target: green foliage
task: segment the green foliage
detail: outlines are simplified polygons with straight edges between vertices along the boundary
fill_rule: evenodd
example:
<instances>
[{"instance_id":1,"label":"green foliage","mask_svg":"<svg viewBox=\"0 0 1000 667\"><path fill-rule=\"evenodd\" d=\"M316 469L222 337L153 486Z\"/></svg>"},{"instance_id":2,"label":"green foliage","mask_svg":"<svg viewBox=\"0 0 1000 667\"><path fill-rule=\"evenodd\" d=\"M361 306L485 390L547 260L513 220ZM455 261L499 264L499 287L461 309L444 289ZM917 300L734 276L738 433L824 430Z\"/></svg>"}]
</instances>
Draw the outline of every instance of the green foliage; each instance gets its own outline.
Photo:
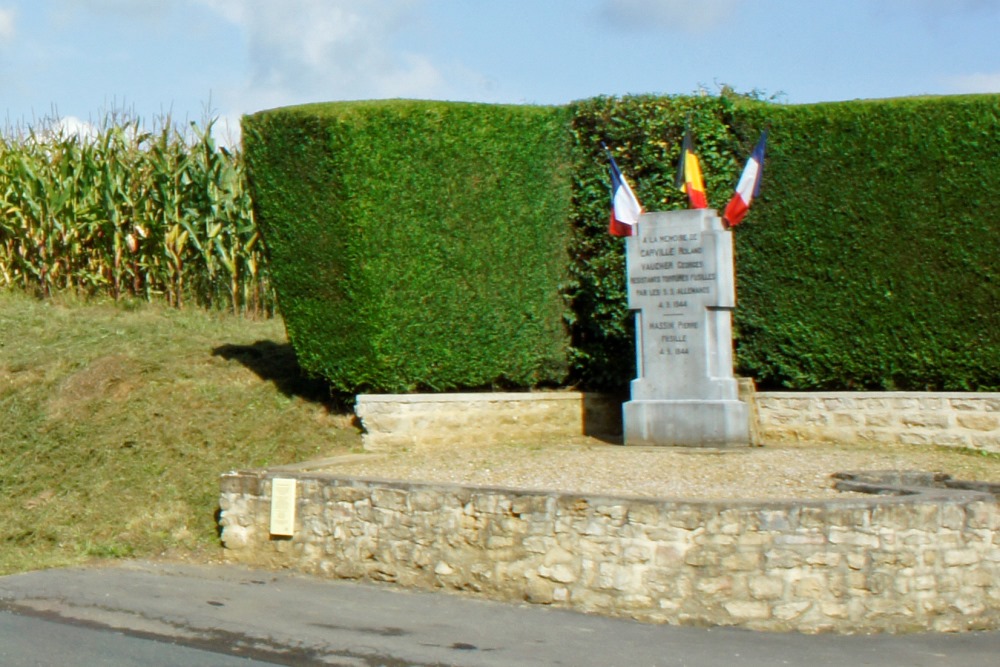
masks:
<instances>
[{"instance_id":1,"label":"green foliage","mask_svg":"<svg viewBox=\"0 0 1000 667\"><path fill-rule=\"evenodd\" d=\"M558 288L565 280L570 192L566 110L551 108L394 101L303 106L260 113L244 118L244 143L257 220L263 232L287 330L304 368L329 380L334 389L342 392L435 390L558 383L565 379L568 339L563 322L566 310Z\"/></svg>"},{"instance_id":2,"label":"green foliage","mask_svg":"<svg viewBox=\"0 0 1000 667\"><path fill-rule=\"evenodd\" d=\"M1000 312L998 294L1000 242L992 201L1000 181L1000 95L855 102L792 107L759 105L747 107L741 121L748 127L771 126L764 187L745 225L737 228L738 332L737 356L740 372L755 377L760 385L798 389L995 391L1000 389ZM751 131L743 131L744 145L753 145Z\"/></svg>"},{"instance_id":3,"label":"green foliage","mask_svg":"<svg viewBox=\"0 0 1000 667\"><path fill-rule=\"evenodd\" d=\"M216 146L211 135L212 122L202 129L194 125L186 136L167 122L157 131L147 132L138 120L111 115L94 138L30 128L26 133L0 138L0 286L14 286L47 295L59 290L70 290L89 295L130 296L151 299L161 295L178 307L188 299L206 307L227 307L236 312L273 312L273 299L262 263L240 156Z\"/></svg>"},{"instance_id":4,"label":"green foliage","mask_svg":"<svg viewBox=\"0 0 1000 667\"><path fill-rule=\"evenodd\" d=\"M1000 239L989 200L1000 182L1000 166L994 158L1000 148L1000 96L892 100L788 107L729 93L716 98L602 97L573 105L576 160L574 171L573 374L587 387L621 391L635 374L631 322L625 303L623 243L607 235L608 176L599 141L606 140L641 201L648 210L669 210L687 205L673 183L684 120L690 116L711 207L722 209L729 198L744 163L762 128L771 127L762 193L743 225L734 230L737 249L736 359L739 373L756 378L760 386L800 389L993 390L1000 388L1000 313L997 285Z\"/></svg>"},{"instance_id":5,"label":"green foliage","mask_svg":"<svg viewBox=\"0 0 1000 667\"><path fill-rule=\"evenodd\" d=\"M290 335L306 367L344 391L432 389L559 382L568 361L571 381L590 389L622 391L634 374L632 319L626 308L623 243L608 235L609 185L605 140L647 210L683 209L688 203L673 183L685 124L693 130L711 207L724 208L760 130L771 127L763 190L744 224L736 229L738 302L735 315L737 370L766 387L809 389L990 390L1000 388L1000 317L996 287L1000 238L988 213L998 174L1000 97L986 96L895 100L789 107L725 90L719 97L600 97L559 109L397 102L307 106L255 115L244 121L258 216L266 234ZM570 328L573 344L567 349L555 323L561 312ZM562 220L571 228L568 266L563 259ZM570 309L553 297L560 290Z\"/></svg>"},{"instance_id":6,"label":"green foliage","mask_svg":"<svg viewBox=\"0 0 1000 667\"><path fill-rule=\"evenodd\" d=\"M619 391L635 376L632 316L628 313L625 288L624 242L609 235L610 187L608 161L600 142L605 141L646 211L662 211L688 208L687 195L674 185L685 126L691 127L705 180L710 207L724 208L741 167L737 146L730 130L735 104L729 97L670 97L636 96L623 98L599 97L572 105L574 154L571 272L573 279L568 292L573 304L573 336L572 361L574 377L586 387Z\"/></svg>"}]
</instances>

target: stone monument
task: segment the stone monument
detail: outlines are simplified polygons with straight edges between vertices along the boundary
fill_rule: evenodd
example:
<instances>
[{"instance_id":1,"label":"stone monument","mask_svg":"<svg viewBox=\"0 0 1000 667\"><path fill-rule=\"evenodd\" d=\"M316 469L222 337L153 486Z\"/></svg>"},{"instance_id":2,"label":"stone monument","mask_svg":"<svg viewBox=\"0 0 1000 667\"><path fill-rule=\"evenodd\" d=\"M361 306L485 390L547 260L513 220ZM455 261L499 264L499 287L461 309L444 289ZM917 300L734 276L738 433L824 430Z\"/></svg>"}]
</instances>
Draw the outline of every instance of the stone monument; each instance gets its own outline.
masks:
<instances>
[{"instance_id":1,"label":"stone monument","mask_svg":"<svg viewBox=\"0 0 1000 667\"><path fill-rule=\"evenodd\" d=\"M639 218L636 235L626 238L628 301L630 309L635 311L637 378L631 382L631 400L624 404L624 445L721 447L750 444L749 406L738 399L738 386L733 371L731 317L735 302L733 239L715 211L706 208L679 211L648 213Z\"/></svg>"}]
</instances>

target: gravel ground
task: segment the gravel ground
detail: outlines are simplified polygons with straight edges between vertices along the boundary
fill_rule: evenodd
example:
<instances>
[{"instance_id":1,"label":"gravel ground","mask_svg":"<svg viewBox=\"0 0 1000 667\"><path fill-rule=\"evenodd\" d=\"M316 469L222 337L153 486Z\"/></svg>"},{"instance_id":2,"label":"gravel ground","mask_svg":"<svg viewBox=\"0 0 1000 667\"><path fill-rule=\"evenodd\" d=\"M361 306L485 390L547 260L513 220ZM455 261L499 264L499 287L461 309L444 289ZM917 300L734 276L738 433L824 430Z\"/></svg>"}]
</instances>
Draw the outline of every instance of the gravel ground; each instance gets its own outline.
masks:
<instances>
[{"instance_id":1,"label":"gravel ground","mask_svg":"<svg viewBox=\"0 0 1000 667\"><path fill-rule=\"evenodd\" d=\"M715 449L622 447L587 438L572 442L525 444L443 446L359 457L355 456L323 469L327 472L356 477L560 491L601 495L621 495L699 500L744 499L762 500L835 498L849 495L833 490L831 474L842 471L877 470L900 470L950 473L956 479L1000 482L1000 458L952 449L906 445L843 445L804 443L720 450Z\"/></svg>"}]
</instances>

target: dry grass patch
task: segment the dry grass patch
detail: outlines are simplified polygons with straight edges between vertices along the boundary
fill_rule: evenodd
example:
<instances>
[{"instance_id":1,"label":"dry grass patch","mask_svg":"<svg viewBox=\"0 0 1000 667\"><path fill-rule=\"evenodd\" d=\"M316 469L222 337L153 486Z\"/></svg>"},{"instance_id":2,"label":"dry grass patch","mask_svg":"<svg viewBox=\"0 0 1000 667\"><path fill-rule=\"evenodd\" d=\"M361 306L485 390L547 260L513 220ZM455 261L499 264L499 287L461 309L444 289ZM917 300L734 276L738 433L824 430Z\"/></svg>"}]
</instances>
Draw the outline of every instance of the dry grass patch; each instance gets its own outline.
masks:
<instances>
[{"instance_id":1,"label":"dry grass patch","mask_svg":"<svg viewBox=\"0 0 1000 667\"><path fill-rule=\"evenodd\" d=\"M154 556L163 553L212 553L219 548L216 519L219 474L234 468L276 465L352 451L361 444L350 418L331 403L323 385L302 377L279 320L253 320L199 310L177 310L155 305L34 300L19 293L0 292L0 573L81 562L93 557Z\"/></svg>"}]
</instances>

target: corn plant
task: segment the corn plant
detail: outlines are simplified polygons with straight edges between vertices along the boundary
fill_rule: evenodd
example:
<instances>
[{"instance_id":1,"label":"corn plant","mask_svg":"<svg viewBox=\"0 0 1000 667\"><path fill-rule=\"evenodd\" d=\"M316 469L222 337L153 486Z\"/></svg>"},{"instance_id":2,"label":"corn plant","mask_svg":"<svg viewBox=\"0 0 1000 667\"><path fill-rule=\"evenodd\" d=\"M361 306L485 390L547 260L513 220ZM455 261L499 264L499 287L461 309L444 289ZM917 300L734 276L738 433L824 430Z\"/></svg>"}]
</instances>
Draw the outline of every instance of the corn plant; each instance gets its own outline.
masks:
<instances>
[{"instance_id":1,"label":"corn plant","mask_svg":"<svg viewBox=\"0 0 1000 667\"><path fill-rule=\"evenodd\" d=\"M58 290L71 290L90 295L105 294L117 299L129 296L148 300L162 298L178 308L190 302L209 308L227 308L237 313L272 314L274 300L262 259L260 237L253 221L241 153L217 146L212 136L212 120L200 128L194 123L184 132L167 120L148 132L137 119L114 115L107 118L95 138L33 128L0 136L0 286L16 286L46 295Z\"/></svg>"}]
</instances>

